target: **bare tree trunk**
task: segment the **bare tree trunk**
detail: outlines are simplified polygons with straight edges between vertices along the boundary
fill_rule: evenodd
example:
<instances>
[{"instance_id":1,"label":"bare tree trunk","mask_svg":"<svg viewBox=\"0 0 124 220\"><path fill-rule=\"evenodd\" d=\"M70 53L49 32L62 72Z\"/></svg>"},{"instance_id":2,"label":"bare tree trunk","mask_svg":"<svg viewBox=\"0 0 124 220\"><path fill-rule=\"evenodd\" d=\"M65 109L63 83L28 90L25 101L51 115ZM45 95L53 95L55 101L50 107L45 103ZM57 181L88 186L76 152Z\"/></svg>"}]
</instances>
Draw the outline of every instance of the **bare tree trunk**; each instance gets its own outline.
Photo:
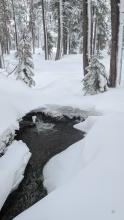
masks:
<instances>
[{"instance_id":1,"label":"bare tree trunk","mask_svg":"<svg viewBox=\"0 0 124 220\"><path fill-rule=\"evenodd\" d=\"M30 5L30 29L32 37L32 42L33 54L35 54L35 24L34 9L34 0L31 0Z\"/></svg>"},{"instance_id":2,"label":"bare tree trunk","mask_svg":"<svg viewBox=\"0 0 124 220\"><path fill-rule=\"evenodd\" d=\"M0 43L0 68L4 68L4 64L3 55L1 41Z\"/></svg>"},{"instance_id":3,"label":"bare tree trunk","mask_svg":"<svg viewBox=\"0 0 124 220\"><path fill-rule=\"evenodd\" d=\"M110 83L110 87L116 87L117 70L117 64L118 48L118 41L119 25L119 6L120 0L111 0L111 17L112 33L112 37L111 48L111 52L110 69L110 77L109 79Z\"/></svg>"},{"instance_id":4,"label":"bare tree trunk","mask_svg":"<svg viewBox=\"0 0 124 220\"><path fill-rule=\"evenodd\" d=\"M94 55L96 50L96 46L97 34L97 20L96 13L96 9L93 4L92 9L92 55Z\"/></svg>"},{"instance_id":5,"label":"bare tree trunk","mask_svg":"<svg viewBox=\"0 0 124 220\"><path fill-rule=\"evenodd\" d=\"M16 18L15 13L14 0L11 0L12 4L13 18L14 22L15 34L15 40L16 48L18 51L18 38L17 29Z\"/></svg>"},{"instance_id":6,"label":"bare tree trunk","mask_svg":"<svg viewBox=\"0 0 124 220\"><path fill-rule=\"evenodd\" d=\"M92 31L91 33L92 29L92 22L91 15L92 17L91 4L91 0L88 0L88 7L87 5L88 9L88 59L90 59L92 51L91 47L92 48L91 44L92 42Z\"/></svg>"},{"instance_id":7,"label":"bare tree trunk","mask_svg":"<svg viewBox=\"0 0 124 220\"><path fill-rule=\"evenodd\" d=\"M58 6L58 36L57 49L56 56L55 60L59 60L60 59L62 55L62 51L63 37L63 20L62 15L63 17L62 10L62 0L59 0L59 2L57 2Z\"/></svg>"},{"instance_id":8,"label":"bare tree trunk","mask_svg":"<svg viewBox=\"0 0 124 220\"><path fill-rule=\"evenodd\" d=\"M63 55L67 55L67 51L68 41L68 32L66 28L65 29L63 32Z\"/></svg>"},{"instance_id":9,"label":"bare tree trunk","mask_svg":"<svg viewBox=\"0 0 124 220\"><path fill-rule=\"evenodd\" d=\"M46 18L45 13L45 7L44 0L42 0L42 11L43 21L43 25L44 39L44 44L45 56L45 60L48 60L49 56L48 51L48 45L47 32Z\"/></svg>"},{"instance_id":10,"label":"bare tree trunk","mask_svg":"<svg viewBox=\"0 0 124 220\"><path fill-rule=\"evenodd\" d=\"M88 74L87 73L86 67L89 65L88 56L88 0L83 0L83 65L84 75Z\"/></svg>"},{"instance_id":11,"label":"bare tree trunk","mask_svg":"<svg viewBox=\"0 0 124 220\"><path fill-rule=\"evenodd\" d=\"M93 40L94 26L94 7L91 1L91 56L93 53Z\"/></svg>"},{"instance_id":12,"label":"bare tree trunk","mask_svg":"<svg viewBox=\"0 0 124 220\"><path fill-rule=\"evenodd\" d=\"M123 1L121 1L120 4L120 11L119 9L120 13L120 17L119 15L120 19L119 32L118 47L118 57L117 72L117 85L120 85L121 84L121 80L122 66L123 50L123 42L124 26L124 12L123 5Z\"/></svg>"},{"instance_id":13,"label":"bare tree trunk","mask_svg":"<svg viewBox=\"0 0 124 220\"><path fill-rule=\"evenodd\" d=\"M64 8L63 9L63 55L67 55L67 51L68 41L68 30L67 25L68 27L67 23L68 25L68 19L65 12ZM63 8L64 6L65 8L65 4L66 0L63 0Z\"/></svg>"}]
</instances>

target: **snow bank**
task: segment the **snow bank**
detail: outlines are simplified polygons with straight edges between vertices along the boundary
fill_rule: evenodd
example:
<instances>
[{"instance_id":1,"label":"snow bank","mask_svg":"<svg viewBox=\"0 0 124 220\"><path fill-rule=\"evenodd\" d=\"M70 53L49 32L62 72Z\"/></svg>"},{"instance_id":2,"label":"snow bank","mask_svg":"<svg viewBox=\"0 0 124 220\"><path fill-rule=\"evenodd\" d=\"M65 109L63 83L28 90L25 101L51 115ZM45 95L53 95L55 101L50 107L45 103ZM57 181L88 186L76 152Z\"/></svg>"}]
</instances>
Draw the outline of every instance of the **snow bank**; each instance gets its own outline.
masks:
<instances>
[{"instance_id":1,"label":"snow bank","mask_svg":"<svg viewBox=\"0 0 124 220\"><path fill-rule=\"evenodd\" d=\"M78 142L69 147L66 151L61 152L60 154L53 157L45 166L43 170L43 174L44 180L43 184L46 189L47 189L48 193L49 193L62 185L66 183L75 177L75 175L78 171L82 169L83 165L84 165L82 160L83 154L82 156L84 144L84 140L82 140Z\"/></svg>"},{"instance_id":2,"label":"snow bank","mask_svg":"<svg viewBox=\"0 0 124 220\"><path fill-rule=\"evenodd\" d=\"M46 175L50 182L47 186L50 192L52 183L54 191L49 194L49 195L14 219L18 220L33 220L35 219L40 220L41 218L47 220L59 220L83 220L81 219L89 220L93 219L98 220L124 220L124 210L123 206L124 202L124 158L124 140L123 136L124 124L124 115L115 115L101 116L95 123L82 143L82 141L77 143L77 147L73 145L62 153L56 156L49 161L45 169ZM78 164L79 167L73 171L73 162ZM69 181L68 177L71 176L70 171L73 172L73 177ZM49 177L53 175L54 182ZM66 169L70 170L68 174Z\"/></svg>"},{"instance_id":3,"label":"snow bank","mask_svg":"<svg viewBox=\"0 0 124 220\"><path fill-rule=\"evenodd\" d=\"M25 144L21 141L17 142L18 141L14 141L6 150L5 154L0 158L0 209L1 209L7 197L10 193L11 192L16 189L22 180L24 176L24 171L27 164L30 158L31 154L29 151L29 150Z\"/></svg>"},{"instance_id":4,"label":"snow bank","mask_svg":"<svg viewBox=\"0 0 124 220\"><path fill-rule=\"evenodd\" d=\"M95 123L98 118L98 116L90 116L86 119L88 120L85 120L85 121L78 124L74 125L74 129L75 128L84 132L88 133L89 131Z\"/></svg>"}]
</instances>

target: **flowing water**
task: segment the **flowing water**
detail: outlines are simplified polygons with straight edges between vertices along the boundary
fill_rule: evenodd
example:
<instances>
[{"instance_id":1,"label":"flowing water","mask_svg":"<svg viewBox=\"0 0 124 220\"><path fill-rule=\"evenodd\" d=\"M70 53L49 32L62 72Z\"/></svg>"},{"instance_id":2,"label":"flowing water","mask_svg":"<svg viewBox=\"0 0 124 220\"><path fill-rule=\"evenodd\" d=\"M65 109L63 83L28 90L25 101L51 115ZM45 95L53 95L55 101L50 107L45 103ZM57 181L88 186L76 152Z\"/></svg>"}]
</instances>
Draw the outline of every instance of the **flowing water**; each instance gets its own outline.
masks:
<instances>
[{"instance_id":1,"label":"flowing water","mask_svg":"<svg viewBox=\"0 0 124 220\"><path fill-rule=\"evenodd\" d=\"M15 139L20 140L26 143L30 150L32 154L32 156L29 162L25 172L25 176L23 180L18 189L9 196L1 211L0 216L0 220L10 220L29 207L47 195L47 193L43 186L42 181L43 181L42 172L44 166L47 161L56 154L64 150L72 144L78 141L83 138L83 133L73 128L73 126L76 122L76 119L71 120L66 117L62 119L57 121L56 119L45 116L39 113L34 116L30 115L25 116L20 123L20 129L17 133Z\"/></svg>"}]
</instances>

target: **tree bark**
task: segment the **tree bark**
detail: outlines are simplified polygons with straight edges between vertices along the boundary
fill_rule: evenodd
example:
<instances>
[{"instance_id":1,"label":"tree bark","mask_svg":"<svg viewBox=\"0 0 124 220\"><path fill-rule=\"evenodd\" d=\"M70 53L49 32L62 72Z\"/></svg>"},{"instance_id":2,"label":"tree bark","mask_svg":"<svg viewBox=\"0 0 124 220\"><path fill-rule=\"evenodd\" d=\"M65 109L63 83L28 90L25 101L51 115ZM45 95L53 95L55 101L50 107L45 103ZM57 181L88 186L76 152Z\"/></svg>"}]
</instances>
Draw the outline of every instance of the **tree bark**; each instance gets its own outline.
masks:
<instances>
[{"instance_id":1,"label":"tree bark","mask_svg":"<svg viewBox=\"0 0 124 220\"><path fill-rule=\"evenodd\" d=\"M112 34L111 48L111 52L110 69L110 74L109 81L110 87L116 87L117 71L117 64L118 48L118 41L119 25L119 6L120 0L111 0L111 18Z\"/></svg>"},{"instance_id":2,"label":"tree bark","mask_svg":"<svg viewBox=\"0 0 124 220\"><path fill-rule=\"evenodd\" d=\"M67 55L68 40L68 24L67 26L68 22L68 19L64 9L66 0L63 0L63 55Z\"/></svg>"},{"instance_id":3,"label":"tree bark","mask_svg":"<svg viewBox=\"0 0 124 220\"><path fill-rule=\"evenodd\" d=\"M1 41L0 44L0 68L3 68L4 66L4 62L3 55Z\"/></svg>"},{"instance_id":4,"label":"tree bark","mask_svg":"<svg viewBox=\"0 0 124 220\"><path fill-rule=\"evenodd\" d=\"M86 67L89 65L88 56L88 0L83 0L83 65L84 75L88 74L87 73Z\"/></svg>"},{"instance_id":5,"label":"tree bark","mask_svg":"<svg viewBox=\"0 0 124 220\"><path fill-rule=\"evenodd\" d=\"M55 60L59 60L61 58L62 54L62 49L63 45L62 47L63 41L63 20L62 15L63 17L62 10L62 0L60 0L57 2L58 6L58 34L57 49L56 56Z\"/></svg>"},{"instance_id":6,"label":"tree bark","mask_svg":"<svg viewBox=\"0 0 124 220\"><path fill-rule=\"evenodd\" d=\"M32 38L32 42L33 54L35 54L35 26L34 13L34 0L31 0L30 5L30 22L31 28L30 26Z\"/></svg>"},{"instance_id":7,"label":"tree bark","mask_svg":"<svg viewBox=\"0 0 124 220\"><path fill-rule=\"evenodd\" d=\"M44 44L45 56L45 60L48 60L49 57L48 52L48 45L47 32L47 28L45 14L45 9L44 0L42 0L42 11L43 21L43 25L44 39Z\"/></svg>"},{"instance_id":8,"label":"tree bark","mask_svg":"<svg viewBox=\"0 0 124 220\"><path fill-rule=\"evenodd\" d=\"M16 48L18 51L18 40L17 29L16 18L15 13L14 0L11 0L12 4L13 18L14 22L15 34L15 40Z\"/></svg>"}]
</instances>

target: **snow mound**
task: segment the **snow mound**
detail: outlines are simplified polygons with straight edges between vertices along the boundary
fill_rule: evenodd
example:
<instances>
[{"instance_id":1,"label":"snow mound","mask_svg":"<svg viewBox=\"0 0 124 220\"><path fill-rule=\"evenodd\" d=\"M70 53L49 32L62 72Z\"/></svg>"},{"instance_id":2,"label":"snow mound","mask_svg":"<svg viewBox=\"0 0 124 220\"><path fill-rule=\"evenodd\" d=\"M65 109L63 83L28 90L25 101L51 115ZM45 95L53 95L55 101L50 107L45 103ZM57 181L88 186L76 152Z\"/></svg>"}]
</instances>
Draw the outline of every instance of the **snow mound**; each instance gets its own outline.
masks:
<instances>
[{"instance_id":1,"label":"snow mound","mask_svg":"<svg viewBox=\"0 0 124 220\"><path fill-rule=\"evenodd\" d=\"M98 116L90 116L86 119L88 120L85 120L85 121L78 124L74 125L74 129L75 128L84 132L88 133L89 131L95 123L98 118Z\"/></svg>"},{"instance_id":2,"label":"snow mound","mask_svg":"<svg viewBox=\"0 0 124 220\"><path fill-rule=\"evenodd\" d=\"M5 201L10 193L17 188L20 183L24 177L24 172L28 162L31 156L31 154L29 151L28 147L21 141L17 142L18 141L14 141L6 150L5 154L0 158L0 209L1 209Z\"/></svg>"}]
</instances>

